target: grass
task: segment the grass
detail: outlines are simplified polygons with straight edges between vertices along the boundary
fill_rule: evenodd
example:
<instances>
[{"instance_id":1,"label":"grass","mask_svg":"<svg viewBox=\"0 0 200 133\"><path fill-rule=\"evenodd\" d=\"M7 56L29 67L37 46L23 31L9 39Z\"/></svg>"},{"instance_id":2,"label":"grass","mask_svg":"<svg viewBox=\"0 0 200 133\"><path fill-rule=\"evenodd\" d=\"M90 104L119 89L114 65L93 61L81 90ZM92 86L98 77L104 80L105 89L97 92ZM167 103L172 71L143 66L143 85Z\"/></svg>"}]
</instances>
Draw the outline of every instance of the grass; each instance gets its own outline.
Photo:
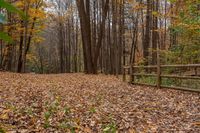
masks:
<instances>
[{"instance_id":1,"label":"grass","mask_svg":"<svg viewBox=\"0 0 200 133\"><path fill-rule=\"evenodd\" d=\"M183 79L167 78L162 78L161 83L162 86L178 87L181 87L195 89L200 89L200 80L194 79ZM135 81L133 82L138 83L143 83L151 85L156 85L157 79L157 77L149 76L135 76ZM130 81L130 76L128 75L126 75L126 81Z\"/></svg>"}]
</instances>

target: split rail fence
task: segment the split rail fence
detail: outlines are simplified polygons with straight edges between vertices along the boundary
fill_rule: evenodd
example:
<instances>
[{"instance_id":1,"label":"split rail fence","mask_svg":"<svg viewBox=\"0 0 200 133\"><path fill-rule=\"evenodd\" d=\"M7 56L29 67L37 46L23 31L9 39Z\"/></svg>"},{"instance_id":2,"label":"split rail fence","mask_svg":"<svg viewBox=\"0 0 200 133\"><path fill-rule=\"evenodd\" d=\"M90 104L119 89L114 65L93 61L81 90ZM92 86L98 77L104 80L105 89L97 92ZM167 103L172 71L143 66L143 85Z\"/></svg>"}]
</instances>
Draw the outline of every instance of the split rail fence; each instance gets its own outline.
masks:
<instances>
[{"instance_id":1,"label":"split rail fence","mask_svg":"<svg viewBox=\"0 0 200 133\"><path fill-rule=\"evenodd\" d=\"M133 84L142 85L153 86L159 88L170 88L182 90L191 91L200 92L200 83L200 77L199 71L198 69L200 68L200 64L196 64L178 65L159 65L159 62L158 65L146 66L133 66L135 65L129 66L124 66L123 69L124 69L123 74L123 80L126 81L127 74L130 75L130 80L129 82ZM162 80L163 78L172 79L180 79L191 80L191 81L191 85L193 81L192 80L197 80L198 83L197 83L197 89L192 88L188 87L175 86L163 85L162 84ZM162 69L171 69L177 71L183 69L188 69L193 71L194 73L186 75L184 74L181 75L177 74L164 74L164 70ZM155 84L154 85L146 83L137 83L135 79L138 77L152 77L156 78ZM152 74L147 73L152 70L152 69L156 71ZM143 72L137 73L138 69L140 70L143 69Z\"/></svg>"}]
</instances>

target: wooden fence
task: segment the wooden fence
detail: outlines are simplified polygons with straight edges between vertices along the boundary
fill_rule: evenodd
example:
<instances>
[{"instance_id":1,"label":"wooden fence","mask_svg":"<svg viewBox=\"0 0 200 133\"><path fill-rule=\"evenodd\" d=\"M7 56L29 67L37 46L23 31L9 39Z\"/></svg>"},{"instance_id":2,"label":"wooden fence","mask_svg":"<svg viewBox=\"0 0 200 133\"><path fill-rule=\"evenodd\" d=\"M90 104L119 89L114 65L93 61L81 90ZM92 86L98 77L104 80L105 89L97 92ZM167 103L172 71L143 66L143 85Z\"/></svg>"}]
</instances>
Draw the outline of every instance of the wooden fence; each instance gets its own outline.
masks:
<instances>
[{"instance_id":1,"label":"wooden fence","mask_svg":"<svg viewBox=\"0 0 200 133\"><path fill-rule=\"evenodd\" d=\"M129 71L128 75L130 75L130 83L134 84L143 85L153 86L159 88L170 88L183 90L190 91L200 92L200 85L196 87L198 88L197 89L193 89L188 87L172 86L168 86L160 84L162 83L162 78L168 78L179 79L198 80L199 83L200 81L200 74L198 74L198 68L200 68L200 64L196 64L178 65L159 65L159 62L158 65L146 66L124 66L123 79L125 82L126 80L127 70ZM163 69L170 69L170 68L178 70L185 69L190 69L194 70L194 73L192 74L187 75L167 74L168 75L163 74ZM137 76L142 77L140 76L149 77L155 77L156 79L156 84L154 85L149 84L145 83L139 83L135 82L135 77L139 77ZM143 69L146 71L142 73L137 73L138 69ZM150 73L149 75L148 71L152 70L153 68L155 71L156 72L152 74Z\"/></svg>"}]
</instances>

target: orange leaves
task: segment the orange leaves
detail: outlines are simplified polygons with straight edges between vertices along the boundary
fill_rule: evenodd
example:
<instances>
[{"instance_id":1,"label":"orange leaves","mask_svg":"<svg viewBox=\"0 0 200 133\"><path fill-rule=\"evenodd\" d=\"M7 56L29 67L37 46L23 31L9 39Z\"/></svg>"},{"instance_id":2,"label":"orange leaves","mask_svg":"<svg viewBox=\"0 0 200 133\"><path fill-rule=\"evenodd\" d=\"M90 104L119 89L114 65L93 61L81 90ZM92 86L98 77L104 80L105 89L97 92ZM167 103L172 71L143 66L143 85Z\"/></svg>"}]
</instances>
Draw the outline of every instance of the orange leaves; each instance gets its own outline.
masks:
<instances>
[{"instance_id":1,"label":"orange leaves","mask_svg":"<svg viewBox=\"0 0 200 133\"><path fill-rule=\"evenodd\" d=\"M15 3L16 7L21 8L25 7L24 6L24 2L20 0L21 1L18 1Z\"/></svg>"},{"instance_id":2,"label":"orange leaves","mask_svg":"<svg viewBox=\"0 0 200 133\"><path fill-rule=\"evenodd\" d=\"M46 18L46 14L43 10L39 9L31 8L30 10L29 8L29 13L31 18L34 19L32 18L42 19Z\"/></svg>"},{"instance_id":3,"label":"orange leaves","mask_svg":"<svg viewBox=\"0 0 200 133\"><path fill-rule=\"evenodd\" d=\"M44 10L44 9L46 5L44 0L18 0L14 3L16 7L17 7L23 11L24 11L25 7L27 8L28 17L27 32L27 37L31 36L33 37L31 38L36 40L32 42L36 42L38 43L42 41L42 39L38 37L38 33L42 31L45 27L45 25L46 13ZM12 20L13 22L6 26L4 26L4 31L6 31L10 33L10 34L16 42L19 42L20 38L20 36L25 35L23 34L24 32L26 27L24 25L24 20L17 15L13 15L12 18ZM20 33L22 34L19 34Z\"/></svg>"},{"instance_id":4,"label":"orange leaves","mask_svg":"<svg viewBox=\"0 0 200 133\"><path fill-rule=\"evenodd\" d=\"M200 127L200 122L194 122L196 123L192 123L192 125Z\"/></svg>"},{"instance_id":5,"label":"orange leaves","mask_svg":"<svg viewBox=\"0 0 200 133\"><path fill-rule=\"evenodd\" d=\"M135 0L128 0L128 2L132 7L131 11L132 9L132 11L136 11L146 8L146 5L142 3L138 2Z\"/></svg>"},{"instance_id":6,"label":"orange leaves","mask_svg":"<svg viewBox=\"0 0 200 133\"><path fill-rule=\"evenodd\" d=\"M153 133L158 132L172 131L171 129L175 127L178 130L173 130L175 132L183 131L190 132L199 132L199 112L198 108L200 101L198 93L183 92L174 90L162 90L141 86L143 87L129 85L112 76L75 74L60 74L48 75L26 74L2 73L0 71L0 98L5 102L0 102L0 123L0 127L14 131L18 130L18 132L26 131L39 132L70 132L73 128L74 132L93 133L101 133L105 131L109 132L114 131L121 133L122 132L132 133L145 132L149 132ZM1 107L5 107L4 103L12 103L15 112L12 116L11 110L2 108ZM45 120L45 116L48 121L46 128L44 128ZM10 128L5 128L5 124L9 123ZM95 109L96 111L91 110L91 104ZM11 127L12 123L15 127Z\"/></svg>"},{"instance_id":7,"label":"orange leaves","mask_svg":"<svg viewBox=\"0 0 200 133\"><path fill-rule=\"evenodd\" d=\"M24 9L26 3L27 5L28 3L28 14L30 18L29 19L37 18L38 19L44 19L46 17L46 13L44 11L43 6L45 6L45 5L44 1L43 3L42 0L29 0L25 2L26 1L20 0L16 2L15 5L19 8ZM42 4L39 4L40 3Z\"/></svg>"}]
</instances>

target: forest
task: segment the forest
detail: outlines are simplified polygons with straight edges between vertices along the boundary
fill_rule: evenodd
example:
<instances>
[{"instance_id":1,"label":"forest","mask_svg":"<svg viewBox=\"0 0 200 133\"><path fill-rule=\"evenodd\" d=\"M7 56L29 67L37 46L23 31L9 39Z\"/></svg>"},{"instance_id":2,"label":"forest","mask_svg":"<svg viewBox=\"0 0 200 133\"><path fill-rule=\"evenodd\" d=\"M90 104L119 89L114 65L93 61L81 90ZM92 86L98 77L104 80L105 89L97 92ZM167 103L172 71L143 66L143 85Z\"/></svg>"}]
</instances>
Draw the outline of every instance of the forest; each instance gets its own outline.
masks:
<instances>
[{"instance_id":1,"label":"forest","mask_svg":"<svg viewBox=\"0 0 200 133\"><path fill-rule=\"evenodd\" d=\"M200 1L199 0L0 0L0 133L28 133L43 132L41 133L57 132L62 133L66 132L77 133L124 133L157 132L200 132L200 119L199 117L200 107Z\"/></svg>"},{"instance_id":2,"label":"forest","mask_svg":"<svg viewBox=\"0 0 200 133\"><path fill-rule=\"evenodd\" d=\"M71 0L29 0L25 1L21 0L10 0L10 2L24 12L25 19L19 14L7 11L2 6L1 11L1 33L6 33L13 41L0 41L0 59L1 69L14 72L56 73L73 72L78 72L95 73L99 72L109 74L121 74L123 66L130 64L146 65L149 64L156 64L157 60L156 52L158 45L161 56L161 60L162 64L196 64L200 62L200 52L199 37L200 31L199 4L198 0L119 0L101 1L91 0L87 2Z\"/></svg>"}]
</instances>

